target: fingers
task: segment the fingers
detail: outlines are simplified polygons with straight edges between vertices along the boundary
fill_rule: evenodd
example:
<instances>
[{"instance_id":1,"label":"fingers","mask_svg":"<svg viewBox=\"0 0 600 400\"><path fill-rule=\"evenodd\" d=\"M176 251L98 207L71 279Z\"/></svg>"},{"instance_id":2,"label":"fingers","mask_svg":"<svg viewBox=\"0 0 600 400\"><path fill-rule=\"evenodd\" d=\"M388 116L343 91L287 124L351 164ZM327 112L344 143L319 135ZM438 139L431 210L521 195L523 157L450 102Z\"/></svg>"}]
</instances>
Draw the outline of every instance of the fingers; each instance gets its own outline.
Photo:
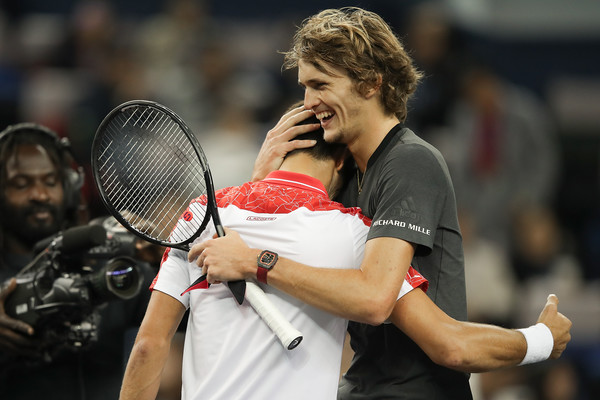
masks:
<instances>
[{"instance_id":1,"label":"fingers","mask_svg":"<svg viewBox=\"0 0 600 400\"><path fill-rule=\"evenodd\" d=\"M282 115L282 116L274 127L273 130L275 130L285 123L285 122L289 120L289 118L305 110L303 106L299 106L299 107L294 108Z\"/></svg>"},{"instance_id":2,"label":"fingers","mask_svg":"<svg viewBox=\"0 0 600 400\"><path fill-rule=\"evenodd\" d=\"M281 146L280 150L286 154L296 149L312 147L316 144L316 140L295 140L287 142Z\"/></svg>"},{"instance_id":3,"label":"fingers","mask_svg":"<svg viewBox=\"0 0 600 400\"><path fill-rule=\"evenodd\" d=\"M193 245L191 249L189 250L188 255L188 262L194 262L204 250L208 242L208 241L205 242Z\"/></svg>"},{"instance_id":4,"label":"fingers","mask_svg":"<svg viewBox=\"0 0 600 400\"><path fill-rule=\"evenodd\" d=\"M3 314L0 318L0 336L9 337L13 339L18 342L19 340L25 338L21 334L32 336L34 333L33 327L26 323L17 319L11 318Z\"/></svg>"},{"instance_id":5,"label":"fingers","mask_svg":"<svg viewBox=\"0 0 600 400\"><path fill-rule=\"evenodd\" d=\"M280 127L283 125L294 125L308 118L315 114L310 110L305 109L303 105L291 110L283 115L278 122L276 127Z\"/></svg>"},{"instance_id":6,"label":"fingers","mask_svg":"<svg viewBox=\"0 0 600 400\"><path fill-rule=\"evenodd\" d=\"M13 318L6 314L5 303L6 298L14 291L17 285L16 279L12 278L5 287L0 290L0 328L4 328L0 332L0 336L10 337L17 341L22 336L12 332L18 332L29 335L34 335L34 330L30 325L20 320Z\"/></svg>"},{"instance_id":7,"label":"fingers","mask_svg":"<svg viewBox=\"0 0 600 400\"><path fill-rule=\"evenodd\" d=\"M547 301L546 305L550 305L552 304L557 306L559 302L558 298L555 294L551 294L547 296Z\"/></svg>"},{"instance_id":8,"label":"fingers","mask_svg":"<svg viewBox=\"0 0 600 400\"><path fill-rule=\"evenodd\" d=\"M275 127L268 132L260 150L254 165L251 180L255 181L263 179L271 172L278 169L283 161L283 159L288 152L297 148L306 148L314 145L315 141L301 141L296 144L294 139L299 135L319 128L320 124L314 124L296 125L300 122L313 115L312 111L306 110L302 107L298 107L283 115Z\"/></svg>"},{"instance_id":9,"label":"fingers","mask_svg":"<svg viewBox=\"0 0 600 400\"><path fill-rule=\"evenodd\" d=\"M202 267L204 263L204 259L206 255L207 249L214 245L216 240L234 240L239 238L239 234L235 231L230 229L231 228L224 227L225 236L220 238L217 234L213 235L213 239L204 241L203 243L194 244L191 248L188 253L188 262L194 262L196 259L196 264L200 267Z\"/></svg>"},{"instance_id":10,"label":"fingers","mask_svg":"<svg viewBox=\"0 0 600 400\"><path fill-rule=\"evenodd\" d=\"M4 302L4 301L8 296L9 294L13 292L17 285L16 278L12 277L4 287L0 288L0 301Z\"/></svg>"},{"instance_id":11,"label":"fingers","mask_svg":"<svg viewBox=\"0 0 600 400\"><path fill-rule=\"evenodd\" d=\"M293 139L298 136L315 130L319 128L321 124L307 124L303 125L298 125L288 129L280 136L281 143L287 143L297 141ZM313 146L316 142L312 141ZM305 143L309 141L304 140Z\"/></svg>"},{"instance_id":12,"label":"fingers","mask_svg":"<svg viewBox=\"0 0 600 400\"><path fill-rule=\"evenodd\" d=\"M278 143L286 142L301 134L309 132L318 129L321 125L318 123L313 124L297 125L301 122L315 114L309 110L303 110L295 109L283 116L279 123L267 134L267 140L277 140Z\"/></svg>"},{"instance_id":13,"label":"fingers","mask_svg":"<svg viewBox=\"0 0 600 400\"><path fill-rule=\"evenodd\" d=\"M32 356L36 354L36 341L31 337L34 333L33 328L29 325L22 321L11 318L5 314L0 314L0 353L5 352L18 355Z\"/></svg>"},{"instance_id":14,"label":"fingers","mask_svg":"<svg viewBox=\"0 0 600 400\"><path fill-rule=\"evenodd\" d=\"M3 314L0 318L0 326L8 328L14 332L18 332L29 335L34 335L34 331L33 327L26 323L22 321L15 319L9 317Z\"/></svg>"},{"instance_id":15,"label":"fingers","mask_svg":"<svg viewBox=\"0 0 600 400\"><path fill-rule=\"evenodd\" d=\"M560 357L566 348L568 343L571 341L571 337L570 330L572 326L572 323L567 317L560 313L557 313L557 320L554 325L551 329L553 334L554 340L554 346L551 354L549 359L556 359Z\"/></svg>"},{"instance_id":16,"label":"fingers","mask_svg":"<svg viewBox=\"0 0 600 400\"><path fill-rule=\"evenodd\" d=\"M294 113L287 118L286 123L286 124L291 126L296 125L301 122L315 115L313 111L311 110L306 110L302 107L299 111Z\"/></svg>"}]
</instances>

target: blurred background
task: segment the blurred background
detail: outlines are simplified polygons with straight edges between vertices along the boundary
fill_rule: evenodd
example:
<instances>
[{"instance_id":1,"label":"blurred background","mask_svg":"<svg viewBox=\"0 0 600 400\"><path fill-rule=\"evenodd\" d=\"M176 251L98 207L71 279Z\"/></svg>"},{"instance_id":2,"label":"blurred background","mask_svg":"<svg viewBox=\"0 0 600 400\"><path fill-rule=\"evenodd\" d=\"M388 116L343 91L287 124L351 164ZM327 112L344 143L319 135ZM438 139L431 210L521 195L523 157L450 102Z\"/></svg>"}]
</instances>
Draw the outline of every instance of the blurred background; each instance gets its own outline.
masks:
<instances>
[{"instance_id":1,"label":"blurred background","mask_svg":"<svg viewBox=\"0 0 600 400\"><path fill-rule=\"evenodd\" d=\"M530 0L362 1L186 0L0 0L0 127L27 120L41 123L68 137L88 174L86 194L92 216L105 214L95 194L89 168L89 151L95 130L104 116L115 106L130 99L150 99L163 103L181 115L201 139L218 187L240 184L249 179L255 157L265 135L288 106L303 96L294 71L281 73L282 51L287 50L295 28L304 18L324 8L356 5L381 14L405 43L425 77L409 107L408 127L440 149L448 162L455 185L464 240L470 320L494 323L509 327L524 327L535 321L549 293L556 293L560 300L559 309L573 321L572 341L560 361L472 376L475 399L563 400L600 399L600 3L596 0Z\"/></svg>"}]
</instances>

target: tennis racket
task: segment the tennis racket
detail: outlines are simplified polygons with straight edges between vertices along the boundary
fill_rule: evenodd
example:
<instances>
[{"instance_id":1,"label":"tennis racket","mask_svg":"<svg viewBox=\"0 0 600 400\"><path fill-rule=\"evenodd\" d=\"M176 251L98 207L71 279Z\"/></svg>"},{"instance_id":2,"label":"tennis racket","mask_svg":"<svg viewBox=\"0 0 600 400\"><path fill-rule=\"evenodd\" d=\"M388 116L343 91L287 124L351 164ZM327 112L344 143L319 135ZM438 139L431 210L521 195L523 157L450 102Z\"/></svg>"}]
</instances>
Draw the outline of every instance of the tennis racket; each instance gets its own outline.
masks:
<instances>
[{"instance_id":1,"label":"tennis racket","mask_svg":"<svg viewBox=\"0 0 600 400\"><path fill-rule=\"evenodd\" d=\"M161 104L144 100L134 100L122 104L111 111L103 120L97 130L92 145L92 168L95 182L102 200L107 209L126 229L145 240L155 244L188 251L192 243L204 230L212 217L218 237L225 235L218 213L212 178L208 163L200 144L193 133L177 114ZM242 304L244 297L273 331L285 347L290 350L296 347L302 339L302 334L293 327L272 304L261 289L254 282L232 281L227 284L238 302ZM192 218L187 218L186 211L193 201L199 201L206 207L196 208ZM203 275L189 287L194 287L207 278ZM180 217L185 220L185 224L177 225Z\"/></svg>"}]
</instances>

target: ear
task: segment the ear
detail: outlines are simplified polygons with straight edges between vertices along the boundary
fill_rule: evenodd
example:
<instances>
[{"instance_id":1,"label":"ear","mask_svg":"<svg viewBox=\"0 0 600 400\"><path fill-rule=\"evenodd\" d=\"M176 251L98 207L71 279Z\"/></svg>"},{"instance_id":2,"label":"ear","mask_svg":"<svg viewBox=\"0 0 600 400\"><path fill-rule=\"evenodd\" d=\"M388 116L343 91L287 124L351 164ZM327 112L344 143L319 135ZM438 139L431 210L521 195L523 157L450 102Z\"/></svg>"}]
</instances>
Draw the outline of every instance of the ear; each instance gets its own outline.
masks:
<instances>
[{"instance_id":1,"label":"ear","mask_svg":"<svg viewBox=\"0 0 600 400\"><path fill-rule=\"evenodd\" d=\"M381 74L377 74L377 78L373 86L367 90L365 96L367 99L372 97L377 94L382 84L382 76Z\"/></svg>"}]
</instances>

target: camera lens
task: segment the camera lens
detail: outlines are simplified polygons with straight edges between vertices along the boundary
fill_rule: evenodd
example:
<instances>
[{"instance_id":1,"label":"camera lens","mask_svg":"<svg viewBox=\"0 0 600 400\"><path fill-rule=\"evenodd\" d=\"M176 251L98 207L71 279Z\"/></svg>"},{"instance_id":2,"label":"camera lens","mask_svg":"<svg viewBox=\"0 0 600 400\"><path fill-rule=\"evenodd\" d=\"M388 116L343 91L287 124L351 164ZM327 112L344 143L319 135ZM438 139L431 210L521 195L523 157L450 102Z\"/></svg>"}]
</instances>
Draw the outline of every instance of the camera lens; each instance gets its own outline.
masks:
<instances>
[{"instance_id":1,"label":"camera lens","mask_svg":"<svg viewBox=\"0 0 600 400\"><path fill-rule=\"evenodd\" d=\"M133 259L126 257L118 257L108 261L104 267L90 277L90 282L94 289L96 295L96 299L100 302L108 300L112 298L125 299L129 299L137 295L140 291L143 280L140 270Z\"/></svg>"},{"instance_id":2,"label":"camera lens","mask_svg":"<svg viewBox=\"0 0 600 400\"><path fill-rule=\"evenodd\" d=\"M110 286L111 286L118 290L126 290L135 284L135 276L134 278L135 272L133 266L125 266L112 271L106 271L106 276Z\"/></svg>"}]
</instances>

